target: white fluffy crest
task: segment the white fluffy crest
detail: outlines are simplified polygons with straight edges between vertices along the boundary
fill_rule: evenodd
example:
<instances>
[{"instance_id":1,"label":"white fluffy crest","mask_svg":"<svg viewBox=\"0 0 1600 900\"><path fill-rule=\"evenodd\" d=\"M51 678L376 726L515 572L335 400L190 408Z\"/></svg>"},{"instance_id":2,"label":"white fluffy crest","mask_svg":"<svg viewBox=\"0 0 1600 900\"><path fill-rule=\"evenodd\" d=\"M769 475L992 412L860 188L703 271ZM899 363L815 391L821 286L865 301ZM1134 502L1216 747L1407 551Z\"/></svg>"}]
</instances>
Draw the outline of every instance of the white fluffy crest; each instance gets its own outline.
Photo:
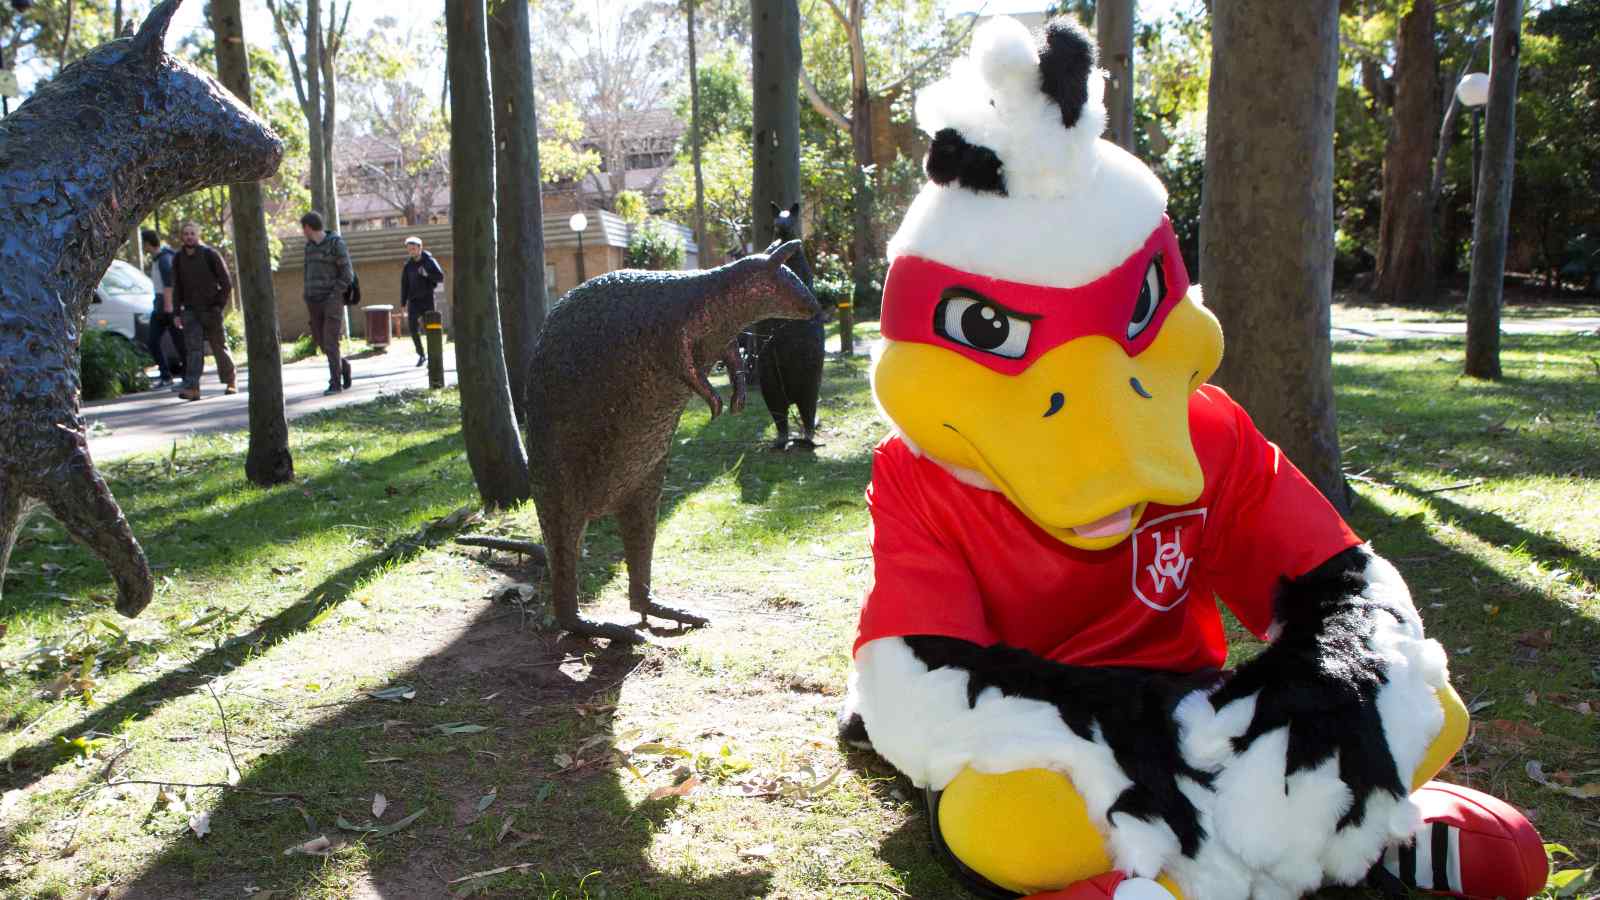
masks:
<instances>
[{"instance_id":1,"label":"white fluffy crest","mask_svg":"<svg viewBox=\"0 0 1600 900\"><path fill-rule=\"evenodd\" d=\"M1096 69L1088 79L1088 97L1072 129L1064 128L1059 105L1042 90L1034 38L1020 22L1001 15L986 22L975 31L969 55L953 62L950 75L920 92L915 108L919 127L931 136L943 128L955 128L970 143L990 148L1001 158L1009 196L1064 197L1096 175L1099 158L1095 145L1106 124L1103 72Z\"/></svg>"}]
</instances>

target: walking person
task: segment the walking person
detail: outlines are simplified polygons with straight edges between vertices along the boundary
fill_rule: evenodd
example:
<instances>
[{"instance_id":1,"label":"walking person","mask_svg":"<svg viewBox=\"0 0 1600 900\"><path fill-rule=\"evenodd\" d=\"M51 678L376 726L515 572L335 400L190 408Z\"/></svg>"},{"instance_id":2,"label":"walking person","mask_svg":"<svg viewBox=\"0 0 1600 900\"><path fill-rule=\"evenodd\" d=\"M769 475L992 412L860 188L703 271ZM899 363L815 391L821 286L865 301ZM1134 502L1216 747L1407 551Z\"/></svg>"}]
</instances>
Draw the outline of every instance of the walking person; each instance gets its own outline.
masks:
<instances>
[{"instance_id":1,"label":"walking person","mask_svg":"<svg viewBox=\"0 0 1600 900\"><path fill-rule=\"evenodd\" d=\"M406 251L409 258L402 271L401 302L407 313L408 327L418 356L417 367L425 365L427 361L422 335L421 321L424 314L435 309L434 290L444 281L444 272L432 255L423 248L421 237L411 236L406 239Z\"/></svg>"},{"instance_id":2,"label":"walking person","mask_svg":"<svg viewBox=\"0 0 1600 900\"><path fill-rule=\"evenodd\" d=\"M171 387L173 383L173 367L169 365L169 357L162 349L162 337L169 334L174 350L174 360L180 364L184 361L185 351L183 332L175 320L173 300L174 268L172 262L176 252L163 244L157 231L144 228L141 233L144 250L150 260L147 272L154 289L153 306L148 337L148 350L157 363L159 374L158 387Z\"/></svg>"},{"instance_id":3,"label":"walking person","mask_svg":"<svg viewBox=\"0 0 1600 900\"><path fill-rule=\"evenodd\" d=\"M223 322L225 309L232 290L232 283L225 262L216 250L200 242L199 225L191 221L183 225L180 234L182 249L173 256L172 301L181 316L180 327L184 330L187 355L183 386L177 397L187 401L201 400L200 383L204 368L204 349L209 344L225 394L237 394L235 367L227 348Z\"/></svg>"},{"instance_id":4,"label":"walking person","mask_svg":"<svg viewBox=\"0 0 1600 900\"><path fill-rule=\"evenodd\" d=\"M341 236L325 230L322 214L311 210L301 217L302 230L306 239L304 263L304 296L308 309L312 337L327 357L331 381L324 395L332 395L350 387L353 377L349 361L341 359L340 341L343 335L345 298L354 278L348 250Z\"/></svg>"}]
</instances>

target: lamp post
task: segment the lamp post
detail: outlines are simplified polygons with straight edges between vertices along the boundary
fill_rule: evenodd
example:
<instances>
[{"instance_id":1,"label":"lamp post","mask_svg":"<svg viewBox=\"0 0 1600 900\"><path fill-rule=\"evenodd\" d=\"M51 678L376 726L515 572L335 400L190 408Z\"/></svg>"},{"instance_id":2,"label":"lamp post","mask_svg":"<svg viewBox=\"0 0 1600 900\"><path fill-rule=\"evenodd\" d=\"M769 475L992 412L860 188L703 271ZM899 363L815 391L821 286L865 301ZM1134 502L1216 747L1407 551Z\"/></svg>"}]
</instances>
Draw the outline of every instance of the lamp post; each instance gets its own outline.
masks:
<instances>
[{"instance_id":1,"label":"lamp post","mask_svg":"<svg viewBox=\"0 0 1600 900\"><path fill-rule=\"evenodd\" d=\"M584 212L576 212L569 218L569 228L576 233L578 242L577 261L577 282L580 284L586 281L586 276L583 243L583 233L587 228L588 220Z\"/></svg>"},{"instance_id":2,"label":"lamp post","mask_svg":"<svg viewBox=\"0 0 1600 900\"><path fill-rule=\"evenodd\" d=\"M1471 171L1472 201L1475 207L1476 201L1480 163L1480 131L1484 106L1488 100L1489 88L1489 78L1486 73L1474 72L1463 76L1456 88L1457 99L1472 112L1472 158Z\"/></svg>"}]
</instances>

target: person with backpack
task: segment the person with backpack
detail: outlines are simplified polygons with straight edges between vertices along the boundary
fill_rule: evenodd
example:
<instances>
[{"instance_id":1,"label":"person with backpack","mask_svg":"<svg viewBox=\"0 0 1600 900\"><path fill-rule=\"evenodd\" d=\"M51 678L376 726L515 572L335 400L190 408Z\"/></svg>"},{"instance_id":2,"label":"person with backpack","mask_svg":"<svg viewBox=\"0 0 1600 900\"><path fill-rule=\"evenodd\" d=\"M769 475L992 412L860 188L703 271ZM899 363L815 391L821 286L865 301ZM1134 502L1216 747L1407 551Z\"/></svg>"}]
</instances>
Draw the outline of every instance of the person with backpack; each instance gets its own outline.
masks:
<instances>
[{"instance_id":1,"label":"person with backpack","mask_svg":"<svg viewBox=\"0 0 1600 900\"><path fill-rule=\"evenodd\" d=\"M344 326L344 305L351 300L356 281L347 246L338 233L326 231L321 213L309 210L300 220L306 241L304 263L304 297L308 308L311 336L327 357L331 381L324 395L333 395L351 386L353 377L349 361L341 359L340 343Z\"/></svg>"},{"instance_id":2,"label":"person with backpack","mask_svg":"<svg viewBox=\"0 0 1600 900\"><path fill-rule=\"evenodd\" d=\"M421 332L422 318L425 313L435 309L434 292L444 279L444 272L433 255L424 250L422 239L411 235L405 242L408 259L402 270L401 303L407 312L408 325L418 357L417 368L425 365L427 361Z\"/></svg>"},{"instance_id":3,"label":"person with backpack","mask_svg":"<svg viewBox=\"0 0 1600 900\"><path fill-rule=\"evenodd\" d=\"M172 298L174 275L173 260L177 252L163 244L157 231L147 228L141 232L145 253L150 260L147 271L154 289L153 308L149 327L148 350L158 364L159 378L158 387L172 387L174 374L181 375L186 353L182 332L176 319ZM170 361L162 346L162 336L169 336L174 350L174 357ZM181 385L173 390L183 389Z\"/></svg>"},{"instance_id":4,"label":"person with backpack","mask_svg":"<svg viewBox=\"0 0 1600 900\"><path fill-rule=\"evenodd\" d=\"M218 374L227 394L237 394L235 366L227 349L223 323L225 309L232 290L232 282L225 262L215 249L200 242L198 223L188 222L180 230L182 248L173 258L172 302L181 314L180 326L184 332L187 354L183 389L176 395L187 402L200 400L200 382L204 367L204 349L208 344L216 362Z\"/></svg>"}]
</instances>

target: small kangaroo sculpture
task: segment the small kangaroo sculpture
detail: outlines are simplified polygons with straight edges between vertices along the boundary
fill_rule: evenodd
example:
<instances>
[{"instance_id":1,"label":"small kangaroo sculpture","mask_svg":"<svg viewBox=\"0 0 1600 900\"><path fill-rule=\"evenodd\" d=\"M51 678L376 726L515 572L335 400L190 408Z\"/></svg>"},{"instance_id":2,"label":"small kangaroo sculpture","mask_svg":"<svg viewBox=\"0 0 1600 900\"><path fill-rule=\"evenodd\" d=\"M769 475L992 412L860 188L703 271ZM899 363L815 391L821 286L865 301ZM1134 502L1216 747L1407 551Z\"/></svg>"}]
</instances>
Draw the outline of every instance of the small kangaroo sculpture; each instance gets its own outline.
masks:
<instances>
[{"instance_id":1,"label":"small kangaroo sculpture","mask_svg":"<svg viewBox=\"0 0 1600 900\"><path fill-rule=\"evenodd\" d=\"M105 563L117 586L117 611L135 617L151 600L153 585L147 560L120 508L90 458L79 403L79 339L93 289L132 228L165 200L211 185L259 180L276 172L284 144L261 119L217 82L163 51L165 34L181 0L166 0L153 10L135 35L108 42L67 67L0 123L0 269L7 273L0 281L0 581L24 517L42 502L72 536Z\"/></svg>"},{"instance_id":2,"label":"small kangaroo sculpture","mask_svg":"<svg viewBox=\"0 0 1600 900\"><path fill-rule=\"evenodd\" d=\"M796 240L714 269L688 272L617 271L575 287L550 312L534 348L527 389L527 437L533 492L549 567L557 624L570 633L631 643L643 640L635 630L618 624L588 622L577 614L578 560L584 529L592 519L614 513L620 529L628 571L630 606L646 622L651 615L691 626L707 624L705 618L658 603L649 589L659 502L671 441L681 414L694 395L704 399L715 417L724 403L706 378L717 359L725 360L734 384L733 411L743 407L745 385L741 359L732 341L749 323L772 316L804 320L818 313L817 303L803 282L783 264L800 248Z\"/></svg>"},{"instance_id":3,"label":"small kangaroo sculpture","mask_svg":"<svg viewBox=\"0 0 1600 900\"><path fill-rule=\"evenodd\" d=\"M751 327L756 376L763 399L776 426L776 436L770 447L774 450L815 448L816 414L824 361L825 319L821 311L807 321L764 320ZM777 242L800 239L800 206L797 201L788 210L771 203ZM801 248L786 264L809 288L813 286L813 273ZM801 418L802 436L791 440L788 413L792 404Z\"/></svg>"}]
</instances>

